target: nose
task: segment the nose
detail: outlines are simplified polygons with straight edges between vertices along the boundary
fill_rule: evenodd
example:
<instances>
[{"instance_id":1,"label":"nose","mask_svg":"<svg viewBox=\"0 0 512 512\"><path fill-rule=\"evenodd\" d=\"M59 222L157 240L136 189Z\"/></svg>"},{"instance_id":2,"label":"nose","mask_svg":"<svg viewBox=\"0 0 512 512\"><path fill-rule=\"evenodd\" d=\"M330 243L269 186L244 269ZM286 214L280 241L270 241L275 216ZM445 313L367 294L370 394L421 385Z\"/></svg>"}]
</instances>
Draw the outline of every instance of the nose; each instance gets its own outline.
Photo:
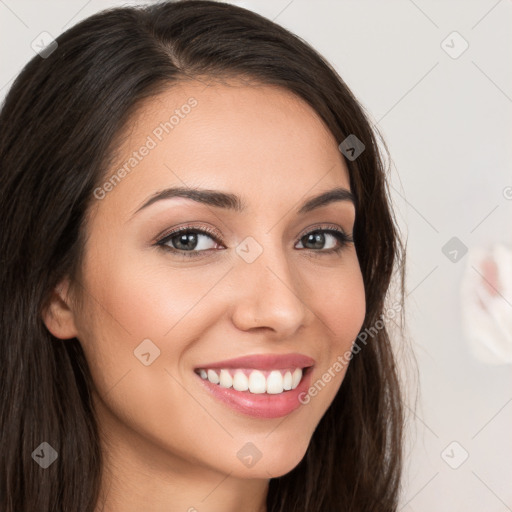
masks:
<instances>
[{"instance_id":1,"label":"nose","mask_svg":"<svg viewBox=\"0 0 512 512\"><path fill-rule=\"evenodd\" d=\"M255 260L249 263L241 257L237 262L232 277L236 282L237 291L232 319L236 327L242 330L263 329L272 329L279 338L290 337L300 328L311 313L304 299L297 273L291 268L285 253L281 246L274 243L273 248L264 247L262 252Z\"/></svg>"}]
</instances>

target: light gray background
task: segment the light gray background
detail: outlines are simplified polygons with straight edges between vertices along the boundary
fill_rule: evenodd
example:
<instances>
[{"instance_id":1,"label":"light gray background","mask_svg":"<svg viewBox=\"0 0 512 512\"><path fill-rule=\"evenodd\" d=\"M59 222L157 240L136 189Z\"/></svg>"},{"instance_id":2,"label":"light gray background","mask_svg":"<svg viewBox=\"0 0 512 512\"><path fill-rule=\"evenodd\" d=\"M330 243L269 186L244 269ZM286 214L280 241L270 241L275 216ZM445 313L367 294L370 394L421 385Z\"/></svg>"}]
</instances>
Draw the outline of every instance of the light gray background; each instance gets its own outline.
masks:
<instances>
[{"instance_id":1,"label":"light gray background","mask_svg":"<svg viewBox=\"0 0 512 512\"><path fill-rule=\"evenodd\" d=\"M269 17L308 41L332 63L371 115L387 142L392 157L391 178L394 204L404 235L408 237L407 314L409 333L419 367L420 400L414 409L411 402L405 479L401 508L402 512L503 512L512 510L512 378L511 365L487 365L473 358L462 333L459 294L465 259L455 264L445 257L440 248L454 235L467 246L489 248L497 241L512 247L512 201L505 198L502 190L512 185L512 121L512 0L447 1L421 0L365 1L257 0L234 2ZM40 1L0 0L0 33L1 45L0 98L5 95L13 79L34 53L30 43L44 30L56 36L76 22L106 7L138 3L114 1ZM469 43L469 48L454 60L441 47L442 41L455 30ZM452 469L440 455L454 440L459 444L445 452L455 461L465 450L470 456L458 469Z\"/></svg>"}]
</instances>

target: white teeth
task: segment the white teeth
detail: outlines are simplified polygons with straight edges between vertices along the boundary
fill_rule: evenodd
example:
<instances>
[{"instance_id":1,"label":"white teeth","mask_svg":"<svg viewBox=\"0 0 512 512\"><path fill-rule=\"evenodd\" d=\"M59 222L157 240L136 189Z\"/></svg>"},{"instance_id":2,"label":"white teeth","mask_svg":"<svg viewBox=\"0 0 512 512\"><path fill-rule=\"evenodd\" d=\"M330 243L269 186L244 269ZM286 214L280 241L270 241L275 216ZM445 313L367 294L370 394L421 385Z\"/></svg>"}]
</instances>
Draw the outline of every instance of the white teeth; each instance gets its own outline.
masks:
<instances>
[{"instance_id":1,"label":"white teeth","mask_svg":"<svg viewBox=\"0 0 512 512\"><path fill-rule=\"evenodd\" d=\"M283 392L283 377L281 372L275 370L270 373L267 379L266 391L270 394L278 394Z\"/></svg>"},{"instance_id":2,"label":"white teeth","mask_svg":"<svg viewBox=\"0 0 512 512\"><path fill-rule=\"evenodd\" d=\"M249 382L248 378L244 373L240 371L236 371L234 376L233 379L233 383L232 385L235 390L240 391L247 391L249 388Z\"/></svg>"},{"instance_id":3,"label":"white teeth","mask_svg":"<svg viewBox=\"0 0 512 512\"><path fill-rule=\"evenodd\" d=\"M249 392L254 393L260 394L266 392L266 380L264 374L257 370L251 372L249 379Z\"/></svg>"},{"instance_id":4,"label":"white teeth","mask_svg":"<svg viewBox=\"0 0 512 512\"><path fill-rule=\"evenodd\" d=\"M279 394L296 388L299 384L302 378L303 372L301 368L296 368L293 372L288 370L283 373L279 370L266 371L267 377L262 371L256 370L243 370L239 369L235 370L222 369L218 370L208 369L199 369L198 372L201 378L225 388L232 388L238 391L248 391L255 394Z\"/></svg>"},{"instance_id":5,"label":"white teeth","mask_svg":"<svg viewBox=\"0 0 512 512\"><path fill-rule=\"evenodd\" d=\"M294 370L292 377L292 389L295 389L298 385L299 384L302 377L302 369L298 368Z\"/></svg>"},{"instance_id":6,"label":"white teeth","mask_svg":"<svg viewBox=\"0 0 512 512\"><path fill-rule=\"evenodd\" d=\"M219 376L215 371L210 369L210 370L207 371L208 380L214 384L218 384L220 381Z\"/></svg>"},{"instance_id":7,"label":"white teeth","mask_svg":"<svg viewBox=\"0 0 512 512\"><path fill-rule=\"evenodd\" d=\"M292 388L292 375L290 371L287 371L285 374L283 381L283 389L286 390L291 390Z\"/></svg>"},{"instance_id":8,"label":"white teeth","mask_svg":"<svg viewBox=\"0 0 512 512\"><path fill-rule=\"evenodd\" d=\"M230 374L227 370L222 369L220 372L220 380L219 382L222 387L228 388L232 387L233 379Z\"/></svg>"}]
</instances>

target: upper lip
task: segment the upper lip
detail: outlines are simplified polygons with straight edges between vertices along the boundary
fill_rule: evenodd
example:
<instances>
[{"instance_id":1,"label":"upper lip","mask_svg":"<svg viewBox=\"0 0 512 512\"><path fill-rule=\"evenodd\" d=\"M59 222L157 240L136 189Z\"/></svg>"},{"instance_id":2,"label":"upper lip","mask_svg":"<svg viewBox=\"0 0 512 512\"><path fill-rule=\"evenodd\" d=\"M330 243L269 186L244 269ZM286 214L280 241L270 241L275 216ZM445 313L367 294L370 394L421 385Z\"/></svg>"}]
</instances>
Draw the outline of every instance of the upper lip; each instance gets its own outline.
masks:
<instances>
[{"instance_id":1,"label":"upper lip","mask_svg":"<svg viewBox=\"0 0 512 512\"><path fill-rule=\"evenodd\" d=\"M196 367L206 369L249 368L267 370L290 368L306 368L315 364L315 360L310 357L297 353L291 353L287 354L263 354L244 356L232 359L209 363Z\"/></svg>"}]
</instances>

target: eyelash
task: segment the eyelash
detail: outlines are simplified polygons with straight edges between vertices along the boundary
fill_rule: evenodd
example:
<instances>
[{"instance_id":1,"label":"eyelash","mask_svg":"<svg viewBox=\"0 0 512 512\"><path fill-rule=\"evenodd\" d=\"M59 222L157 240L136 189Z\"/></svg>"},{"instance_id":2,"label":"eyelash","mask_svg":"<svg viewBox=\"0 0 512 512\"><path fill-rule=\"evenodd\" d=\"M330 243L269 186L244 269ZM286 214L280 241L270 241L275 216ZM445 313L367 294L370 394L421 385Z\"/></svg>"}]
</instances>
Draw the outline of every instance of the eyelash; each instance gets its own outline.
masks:
<instances>
[{"instance_id":1,"label":"eyelash","mask_svg":"<svg viewBox=\"0 0 512 512\"><path fill-rule=\"evenodd\" d=\"M198 251L195 250L187 251L170 247L167 243L173 238L181 234L200 234L208 236L218 243L222 243L218 238L216 231L205 227L201 228L196 228L192 226L185 226L167 233L154 244L166 251L192 258L201 257L202 253L217 250L215 249L210 249ZM335 228L321 226L302 235L296 242L300 242L304 237L314 233L328 233L334 236L339 243L337 248L326 250L321 250L309 249L310 251L327 255L340 253L349 243L354 241L352 237L346 234L343 230Z\"/></svg>"}]
</instances>

